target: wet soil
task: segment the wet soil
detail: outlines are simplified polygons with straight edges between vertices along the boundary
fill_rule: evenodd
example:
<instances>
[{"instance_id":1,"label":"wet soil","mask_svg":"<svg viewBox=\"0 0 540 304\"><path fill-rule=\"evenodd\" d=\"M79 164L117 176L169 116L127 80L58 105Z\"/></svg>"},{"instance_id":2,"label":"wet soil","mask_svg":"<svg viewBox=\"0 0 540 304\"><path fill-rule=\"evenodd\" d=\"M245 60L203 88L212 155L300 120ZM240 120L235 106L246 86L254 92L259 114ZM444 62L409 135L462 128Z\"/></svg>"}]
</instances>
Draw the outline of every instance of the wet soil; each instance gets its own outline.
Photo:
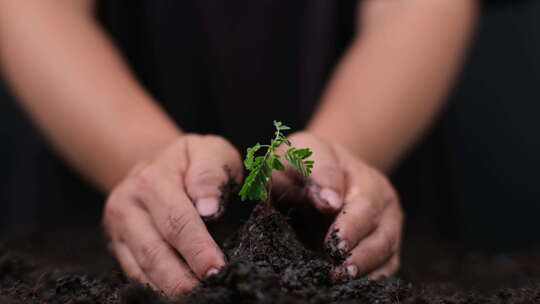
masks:
<instances>
[{"instance_id":1,"label":"wet soil","mask_svg":"<svg viewBox=\"0 0 540 304\"><path fill-rule=\"evenodd\" d=\"M107 252L99 234L95 231L48 231L4 241L0 249L0 304L23 303L78 303L328 303L540 303L540 251L511 255L489 255L468 253L458 246L433 240L410 240L404 250L403 269L399 278L386 278L375 282L364 278L332 280L328 272L337 259L342 258L333 251L315 250L301 242L285 215L263 205L259 205L245 224L231 237L226 240L222 246L229 259L229 264L217 274L206 279L195 289L179 299L168 299L144 286L131 282L124 277L115 261Z\"/></svg>"}]
</instances>

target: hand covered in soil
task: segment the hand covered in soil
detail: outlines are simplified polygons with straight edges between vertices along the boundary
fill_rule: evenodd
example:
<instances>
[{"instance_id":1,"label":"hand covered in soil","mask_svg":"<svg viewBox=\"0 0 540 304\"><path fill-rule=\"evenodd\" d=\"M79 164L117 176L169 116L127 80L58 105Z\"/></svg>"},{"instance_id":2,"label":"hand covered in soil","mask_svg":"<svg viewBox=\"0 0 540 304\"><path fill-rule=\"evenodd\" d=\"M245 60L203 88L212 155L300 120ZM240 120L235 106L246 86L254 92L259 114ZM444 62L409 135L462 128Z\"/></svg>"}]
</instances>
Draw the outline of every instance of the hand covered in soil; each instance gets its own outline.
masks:
<instances>
[{"instance_id":1,"label":"hand covered in soil","mask_svg":"<svg viewBox=\"0 0 540 304\"><path fill-rule=\"evenodd\" d=\"M224 139L216 136L184 135L151 161L139 164L111 193L106 203L103 222L110 238L110 247L118 259L127 276L151 285L155 289L163 290L167 295L177 295L194 287L200 279L215 272L225 264L225 257L208 232L201 217L217 217L223 209L223 187L233 181L239 183L242 177L242 164L240 156L233 146Z\"/></svg>"},{"instance_id":2,"label":"hand covered in soil","mask_svg":"<svg viewBox=\"0 0 540 304\"><path fill-rule=\"evenodd\" d=\"M274 183L274 194L277 198L287 196L296 200L305 198L315 206L321 213L335 217L325 239L325 245L336 265L332 272L335 278L352 277L366 275L373 279L391 275L398 271L403 216L398 197L392 186L384 175L356 157L344 147L337 144L327 142L310 133L300 132L288 137L294 146L310 148L314 154L309 158L315 161L312 175L306 179L299 176L297 172L289 167L283 172L275 172L273 177Z\"/></svg>"}]
</instances>

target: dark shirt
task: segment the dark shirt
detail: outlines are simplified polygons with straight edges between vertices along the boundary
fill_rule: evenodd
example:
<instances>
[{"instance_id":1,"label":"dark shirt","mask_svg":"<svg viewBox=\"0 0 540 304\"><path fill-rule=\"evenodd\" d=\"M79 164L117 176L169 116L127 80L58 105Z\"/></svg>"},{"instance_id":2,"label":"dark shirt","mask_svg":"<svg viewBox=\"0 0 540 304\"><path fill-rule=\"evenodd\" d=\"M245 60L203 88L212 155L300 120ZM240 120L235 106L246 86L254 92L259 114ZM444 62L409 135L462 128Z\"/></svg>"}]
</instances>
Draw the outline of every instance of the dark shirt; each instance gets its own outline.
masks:
<instances>
[{"instance_id":1,"label":"dark shirt","mask_svg":"<svg viewBox=\"0 0 540 304\"><path fill-rule=\"evenodd\" d=\"M139 80L178 124L187 132L222 134L242 151L249 145L266 139L272 132L272 120L282 120L295 129L302 129L317 103L331 71L354 34L357 1L301 0L234 0L190 0L186 1L168 0L153 1L143 0L98 1L98 20L123 54ZM11 227L50 224L96 223L99 219L104 198L94 190L47 148L45 142L32 126L28 125L21 134L18 150L22 151L14 161L8 188L4 226ZM428 205L443 201L451 207L456 191L448 189L455 185L456 177L449 177L451 163L442 151L452 137L448 136L435 141L428 138L429 148L427 154L437 161L428 164L427 178L414 176L427 161L415 162L412 170L397 180L406 193L412 191ZM417 184L410 187L411 181L428 180L420 192L427 195L419 195ZM494 4L513 1L489 1Z\"/></svg>"},{"instance_id":2,"label":"dark shirt","mask_svg":"<svg viewBox=\"0 0 540 304\"><path fill-rule=\"evenodd\" d=\"M273 132L272 120L281 120L297 130L302 129L317 102L331 69L353 35L355 6L355 1L298 0L232 1L219 0L175 1L116 0L112 1L98 1L98 20L123 54L139 80L183 130L189 132L218 134L224 136L242 151L249 145L266 139ZM16 162L20 163L10 178L7 219L5 224L10 227L49 223L80 223L97 221L104 198L98 194L46 147L43 140L34 129L29 127L21 138L19 150L24 152Z\"/></svg>"}]
</instances>

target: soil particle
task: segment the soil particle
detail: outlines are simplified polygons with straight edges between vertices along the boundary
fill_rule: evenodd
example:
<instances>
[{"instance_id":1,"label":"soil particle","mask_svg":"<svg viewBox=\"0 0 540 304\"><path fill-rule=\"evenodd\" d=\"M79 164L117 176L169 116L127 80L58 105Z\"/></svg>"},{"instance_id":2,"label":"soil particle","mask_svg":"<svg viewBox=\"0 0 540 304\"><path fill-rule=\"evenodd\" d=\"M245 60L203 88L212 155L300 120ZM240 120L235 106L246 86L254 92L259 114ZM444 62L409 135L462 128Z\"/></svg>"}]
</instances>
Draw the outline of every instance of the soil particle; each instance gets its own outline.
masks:
<instances>
[{"instance_id":1,"label":"soil particle","mask_svg":"<svg viewBox=\"0 0 540 304\"><path fill-rule=\"evenodd\" d=\"M351 254L345 250L347 248L339 248L339 243L340 245L341 240L338 236L339 229L333 229L330 234L328 239L325 243L325 249L330 258L334 265L342 265L345 261Z\"/></svg>"},{"instance_id":2,"label":"soil particle","mask_svg":"<svg viewBox=\"0 0 540 304\"><path fill-rule=\"evenodd\" d=\"M322 252L309 250L297 237L294 229L289 224L289 219L264 203L256 207L250 219L231 237L223 243L222 247L230 262L218 273L203 280L200 285L180 298L169 299L147 287L129 281L122 275L118 266L105 249L105 245L97 233L84 233L71 229L61 233L47 232L6 242L4 247L0 246L0 304L80 304L101 303L105 304L240 303L312 304L335 303L390 303L421 304L427 303L464 304L489 303L540 303L540 257L540 251L520 255L494 256L464 254L460 257L452 250L433 241L409 242L405 249L402 275L413 281L414 286L399 278L385 278L375 282L364 278L331 280L329 272L335 265L336 258ZM335 249L339 242L335 230L330 238ZM311 227L304 227L308 232Z\"/></svg>"},{"instance_id":3,"label":"soil particle","mask_svg":"<svg viewBox=\"0 0 540 304\"><path fill-rule=\"evenodd\" d=\"M378 303L393 303L398 299L404 298L410 291L410 287L397 278L376 282L361 278L336 282L330 279L330 271L334 263L327 255L306 249L296 236L286 217L266 203L261 203L254 210L249 220L241 227L239 231L223 243L222 247L230 262L218 273L207 278L196 288L178 299L168 299L144 286L131 283L123 277L117 265L111 264L102 271L89 271L91 265L80 268L67 264L57 263L14 252L10 253L6 250L0 251L0 295L4 303L72 303L126 303L308 303L348 303L352 301L371 301Z\"/></svg>"},{"instance_id":4,"label":"soil particle","mask_svg":"<svg viewBox=\"0 0 540 304\"><path fill-rule=\"evenodd\" d=\"M203 281L201 285L181 299L182 303L346 303L353 300L357 301L369 299L379 303L392 303L408 294L410 287L397 279L389 279L379 282L374 282L363 278L334 282L329 275L334 262L324 256L306 249L300 241L284 216L263 202L255 208L251 217L234 237L225 242L224 249L228 256L230 263L217 274Z\"/></svg>"}]
</instances>

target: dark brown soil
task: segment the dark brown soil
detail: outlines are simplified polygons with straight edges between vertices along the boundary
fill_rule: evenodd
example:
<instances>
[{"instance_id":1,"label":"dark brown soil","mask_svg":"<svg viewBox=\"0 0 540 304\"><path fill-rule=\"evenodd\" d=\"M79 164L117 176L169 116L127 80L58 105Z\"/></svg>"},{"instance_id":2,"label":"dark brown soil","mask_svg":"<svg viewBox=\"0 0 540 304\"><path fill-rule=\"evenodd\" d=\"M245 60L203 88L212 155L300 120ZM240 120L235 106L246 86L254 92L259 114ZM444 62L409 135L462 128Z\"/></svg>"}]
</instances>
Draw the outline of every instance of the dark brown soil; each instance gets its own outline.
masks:
<instances>
[{"instance_id":1,"label":"dark brown soil","mask_svg":"<svg viewBox=\"0 0 540 304\"><path fill-rule=\"evenodd\" d=\"M351 280L345 279L335 282L330 278L329 271L336 257L317 250L309 250L299 241L284 215L261 204L234 237L228 239L223 245L230 262L221 272L204 280L198 287L180 299L167 299L145 287L126 280L112 258L105 251L98 234L91 235L78 231L41 233L7 242L0 249L0 303L68 303L72 304L95 303L317 303L518 303L540 303L540 252L511 256L495 256L466 254L455 247L422 241L410 241L405 249L402 275L415 284L410 284L401 279L389 278L376 282L361 278Z\"/></svg>"}]
</instances>

